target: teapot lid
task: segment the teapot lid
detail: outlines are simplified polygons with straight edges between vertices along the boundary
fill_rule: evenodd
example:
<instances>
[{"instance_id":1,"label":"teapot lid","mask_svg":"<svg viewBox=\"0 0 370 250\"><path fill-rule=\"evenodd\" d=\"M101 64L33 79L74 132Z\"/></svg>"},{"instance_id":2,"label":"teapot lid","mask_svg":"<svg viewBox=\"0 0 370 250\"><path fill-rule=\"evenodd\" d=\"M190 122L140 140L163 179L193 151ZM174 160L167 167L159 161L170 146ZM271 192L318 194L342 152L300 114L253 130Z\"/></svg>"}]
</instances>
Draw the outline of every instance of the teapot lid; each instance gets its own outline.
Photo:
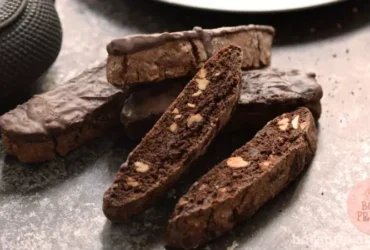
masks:
<instances>
[{"instance_id":1,"label":"teapot lid","mask_svg":"<svg viewBox=\"0 0 370 250\"><path fill-rule=\"evenodd\" d=\"M14 21L20 16L27 5L27 0L0 0L0 29L4 28L5 27Z\"/></svg>"}]
</instances>

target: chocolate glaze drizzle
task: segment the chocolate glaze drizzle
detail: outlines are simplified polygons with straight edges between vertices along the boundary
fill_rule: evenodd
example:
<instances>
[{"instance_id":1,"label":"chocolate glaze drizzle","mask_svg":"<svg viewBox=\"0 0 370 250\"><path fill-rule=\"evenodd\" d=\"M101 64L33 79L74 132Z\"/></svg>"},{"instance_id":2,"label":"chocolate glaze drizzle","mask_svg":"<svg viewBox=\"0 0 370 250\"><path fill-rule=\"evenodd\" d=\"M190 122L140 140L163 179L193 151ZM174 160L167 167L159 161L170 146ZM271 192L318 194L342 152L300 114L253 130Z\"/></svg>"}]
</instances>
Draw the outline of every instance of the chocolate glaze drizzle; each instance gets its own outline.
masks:
<instances>
[{"instance_id":1,"label":"chocolate glaze drizzle","mask_svg":"<svg viewBox=\"0 0 370 250\"><path fill-rule=\"evenodd\" d=\"M200 27L194 27L193 30L187 31L176 32L168 33L169 32L152 34L136 35L128 36L121 39L114 40L107 45L107 50L109 54L117 56L134 53L140 51L154 47L169 42L177 40L187 40L198 39L202 41L206 51L208 57L211 55L213 50L212 39L214 37L221 36L227 34L236 33L244 31L262 31L274 34L275 32L273 28L269 26L255 25L250 25L246 26L224 27L213 29L203 29Z\"/></svg>"}]
</instances>

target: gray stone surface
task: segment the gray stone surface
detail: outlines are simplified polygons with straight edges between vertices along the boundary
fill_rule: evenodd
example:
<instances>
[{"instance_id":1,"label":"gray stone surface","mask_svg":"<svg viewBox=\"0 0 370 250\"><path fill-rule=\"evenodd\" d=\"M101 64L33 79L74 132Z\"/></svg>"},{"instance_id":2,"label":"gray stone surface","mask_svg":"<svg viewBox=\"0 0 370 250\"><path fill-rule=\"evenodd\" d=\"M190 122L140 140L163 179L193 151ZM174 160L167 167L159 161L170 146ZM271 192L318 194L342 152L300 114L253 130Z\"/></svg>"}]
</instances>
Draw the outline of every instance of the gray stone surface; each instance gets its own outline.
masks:
<instances>
[{"instance_id":1,"label":"gray stone surface","mask_svg":"<svg viewBox=\"0 0 370 250\"><path fill-rule=\"evenodd\" d=\"M252 23L273 24L277 29L276 43L273 52L273 67L297 68L318 73L318 80L324 87L323 115L320 121L319 148L313 164L299 180L265 206L246 223L238 227L231 233L208 245L206 249L225 249L231 246L240 245L235 249L369 249L370 236L360 232L350 223L346 210L347 195L352 186L370 176L370 133L368 127L370 120L368 108L370 104L368 94L370 90L370 3L366 0L351 1L335 6L301 12L254 15L215 13L176 7L145 1L105 0L58 0L57 4L64 30L63 48L57 61L45 76L36 85L36 92L45 91L65 81L89 66L95 65L106 57L105 46L111 39L131 33L182 30L197 25L209 28L219 26ZM63 159L40 165L25 165L6 155L2 146L0 146L0 249L163 249L162 239L166 222L178 195L183 189L173 190L154 208L122 225L114 225L107 221L101 211L103 191L109 186L115 173L134 144L122 135L116 135L97 140L73 152ZM204 165L198 162L195 167Z\"/></svg>"}]
</instances>

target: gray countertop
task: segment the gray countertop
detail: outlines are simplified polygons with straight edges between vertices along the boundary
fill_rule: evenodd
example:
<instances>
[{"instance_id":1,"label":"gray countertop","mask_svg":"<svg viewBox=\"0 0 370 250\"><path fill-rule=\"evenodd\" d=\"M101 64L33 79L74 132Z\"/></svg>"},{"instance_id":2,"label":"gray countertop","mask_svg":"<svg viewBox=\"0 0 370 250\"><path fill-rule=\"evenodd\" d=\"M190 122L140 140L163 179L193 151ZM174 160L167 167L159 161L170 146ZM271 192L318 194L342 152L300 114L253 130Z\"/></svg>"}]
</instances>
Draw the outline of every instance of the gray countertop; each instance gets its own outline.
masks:
<instances>
[{"instance_id":1,"label":"gray countertop","mask_svg":"<svg viewBox=\"0 0 370 250\"><path fill-rule=\"evenodd\" d=\"M44 77L37 82L35 92L42 92L61 84L87 67L95 65L106 58L105 46L111 39L134 33L169 31L189 29L196 25L209 28L214 27L253 23L273 24L278 31L273 51L273 67L294 68L316 72L325 92L323 100L323 114L320 120L319 147L313 163L301 178L262 208L248 221L231 232L208 245L205 249L222 249L239 245L236 249L370 249L370 236L359 231L351 223L347 215L347 197L351 187L370 176L370 132L368 127L370 122L369 110L370 102L370 2L358 0L318 9L289 13L259 14L230 14L187 9L146 1L106 0L58 0L57 6L64 30L64 38L62 50L56 62ZM155 207L125 224L115 225L106 220L101 210L103 193L110 183L114 175L134 144L122 135L113 135L95 141L69 154L66 158L39 165L26 165L5 154L4 149L0 144L0 249L164 249L162 239L167 221L177 197L183 191L171 190L166 198Z\"/></svg>"}]
</instances>

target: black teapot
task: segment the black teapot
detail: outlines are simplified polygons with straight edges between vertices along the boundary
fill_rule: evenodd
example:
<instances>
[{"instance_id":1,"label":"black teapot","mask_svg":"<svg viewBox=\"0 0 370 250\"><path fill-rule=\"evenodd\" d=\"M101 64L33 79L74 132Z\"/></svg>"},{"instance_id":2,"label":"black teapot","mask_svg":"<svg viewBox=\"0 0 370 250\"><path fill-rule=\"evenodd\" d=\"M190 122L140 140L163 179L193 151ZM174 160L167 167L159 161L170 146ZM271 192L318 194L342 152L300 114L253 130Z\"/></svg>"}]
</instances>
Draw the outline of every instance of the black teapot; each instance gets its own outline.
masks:
<instances>
[{"instance_id":1,"label":"black teapot","mask_svg":"<svg viewBox=\"0 0 370 250\"><path fill-rule=\"evenodd\" d=\"M54 0L0 0L0 105L3 105L5 101L17 96L17 92L23 91L46 71L55 60L60 51L62 38L62 31L60 21L55 8Z\"/></svg>"}]
</instances>

